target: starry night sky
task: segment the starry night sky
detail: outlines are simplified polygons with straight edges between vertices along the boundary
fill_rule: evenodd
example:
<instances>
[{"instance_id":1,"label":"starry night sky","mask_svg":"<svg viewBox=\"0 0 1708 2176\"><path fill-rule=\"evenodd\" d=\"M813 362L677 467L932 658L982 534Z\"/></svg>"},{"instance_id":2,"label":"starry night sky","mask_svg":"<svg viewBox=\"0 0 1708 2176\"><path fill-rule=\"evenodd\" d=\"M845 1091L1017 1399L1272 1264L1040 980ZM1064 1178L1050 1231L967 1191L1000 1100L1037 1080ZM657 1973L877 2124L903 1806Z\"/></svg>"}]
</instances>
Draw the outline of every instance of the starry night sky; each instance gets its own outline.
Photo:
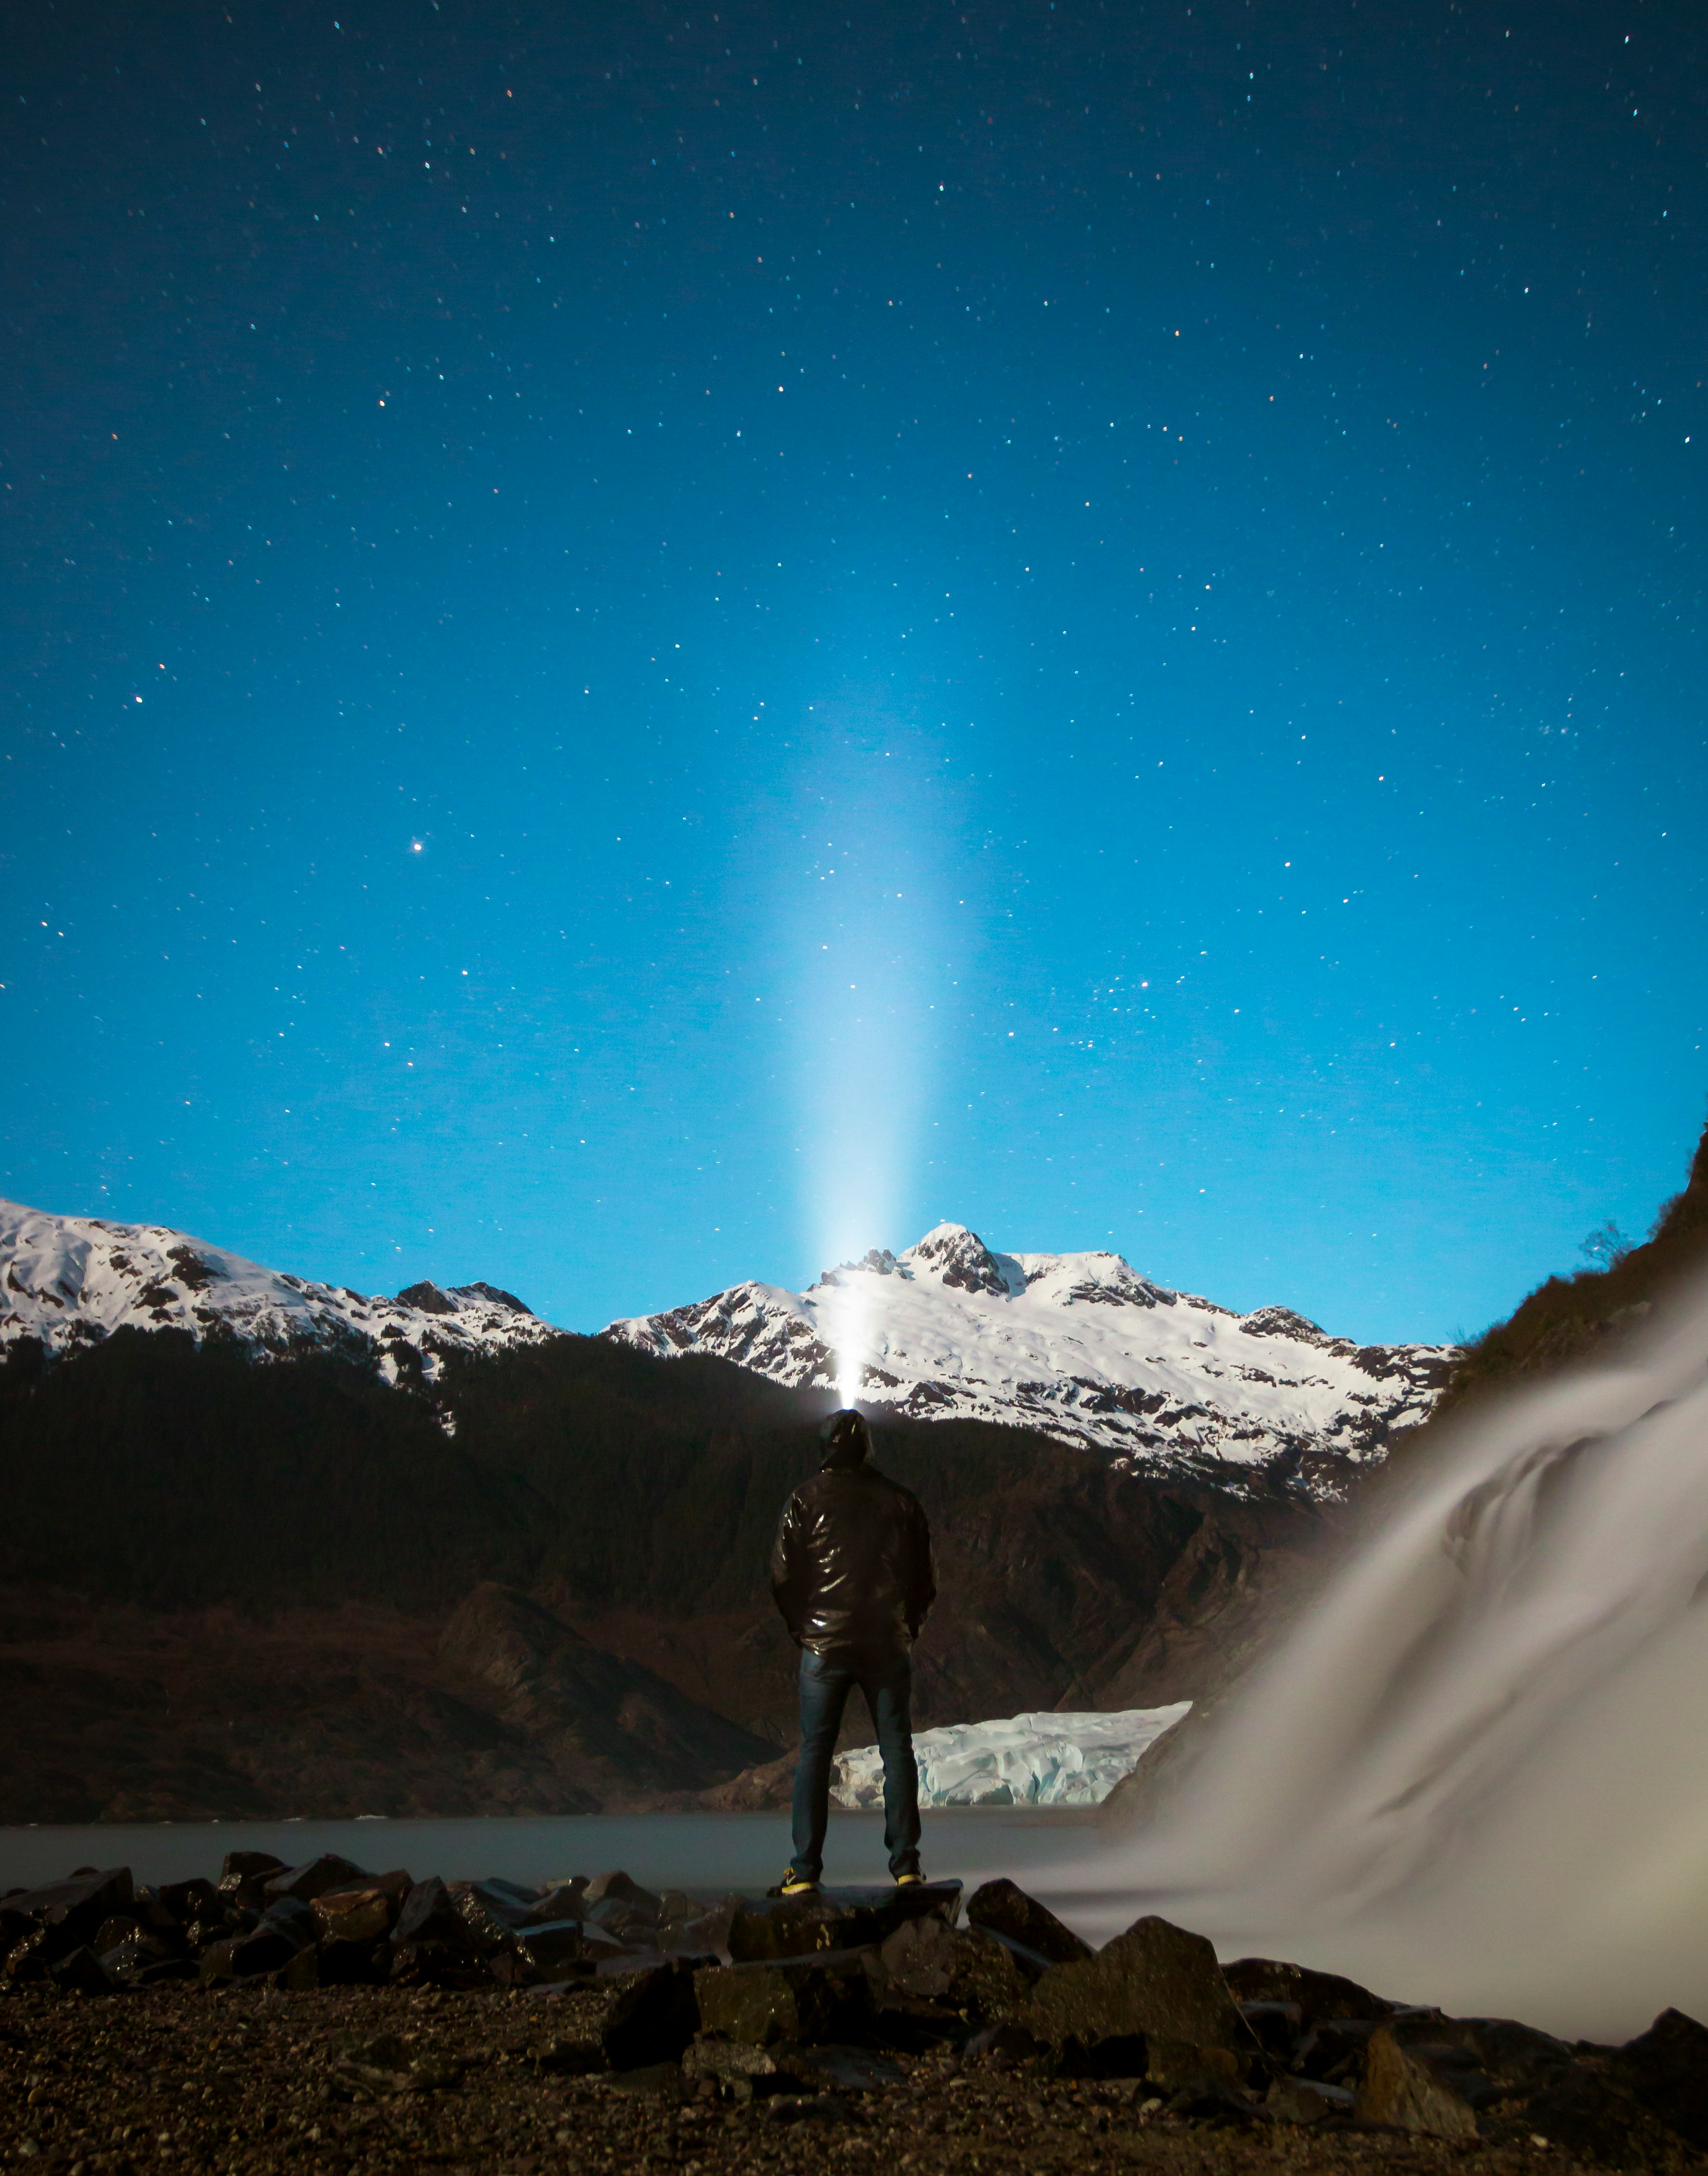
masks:
<instances>
[{"instance_id":1,"label":"starry night sky","mask_svg":"<svg viewBox=\"0 0 1708 2176\"><path fill-rule=\"evenodd\" d=\"M1635 1235L1681 1177L1703 1112L1708 758L1702 626L1708 30L1683 5L1183 5L513 7L460 0L199 8L44 6L8 35L0 524L2 1191L46 1209L180 1225L281 1268L370 1290L485 1276L571 1327L693 1298L747 1275L799 1286L839 1250L905 1244L946 1216L1009 1248L1117 1248L1150 1276L1241 1308L1280 1301L1359 1337L1441 1336L1481 1327L1611 1216Z\"/></svg>"}]
</instances>

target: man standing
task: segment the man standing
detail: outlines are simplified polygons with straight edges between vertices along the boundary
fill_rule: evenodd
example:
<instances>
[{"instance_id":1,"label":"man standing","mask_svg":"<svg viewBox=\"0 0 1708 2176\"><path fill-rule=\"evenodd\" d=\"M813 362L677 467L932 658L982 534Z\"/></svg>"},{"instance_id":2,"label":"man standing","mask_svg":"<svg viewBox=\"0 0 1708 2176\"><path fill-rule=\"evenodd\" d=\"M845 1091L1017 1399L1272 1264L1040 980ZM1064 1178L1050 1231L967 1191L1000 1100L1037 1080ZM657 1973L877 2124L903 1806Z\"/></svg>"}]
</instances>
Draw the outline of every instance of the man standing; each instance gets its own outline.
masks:
<instances>
[{"instance_id":1,"label":"man standing","mask_svg":"<svg viewBox=\"0 0 1708 2176\"><path fill-rule=\"evenodd\" d=\"M782 1515L770 1562L773 1591L791 1635L802 1651L799 1677L802 1740L793 1795L792 1858L781 1890L784 1896L810 1893L819 1885L828 1819L830 1773L837 1735L850 1691L858 1685L870 1712L882 1757L888 1865L898 1885L920 1882L917 1776L911 1737L911 1645L935 1597L927 1523L917 1498L868 1464L872 1438L863 1415L846 1409L832 1415L820 1431L826 1454L820 1472L795 1491Z\"/></svg>"}]
</instances>

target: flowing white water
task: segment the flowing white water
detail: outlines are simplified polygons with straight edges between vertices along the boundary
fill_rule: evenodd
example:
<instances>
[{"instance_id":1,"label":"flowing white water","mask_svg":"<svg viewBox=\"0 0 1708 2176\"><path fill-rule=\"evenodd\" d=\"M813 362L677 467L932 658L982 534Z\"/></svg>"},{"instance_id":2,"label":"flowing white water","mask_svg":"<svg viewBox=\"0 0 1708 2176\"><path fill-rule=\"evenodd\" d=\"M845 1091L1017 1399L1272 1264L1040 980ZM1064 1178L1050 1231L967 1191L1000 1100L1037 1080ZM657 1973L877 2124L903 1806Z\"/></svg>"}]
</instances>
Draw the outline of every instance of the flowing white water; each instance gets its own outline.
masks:
<instances>
[{"instance_id":1,"label":"flowing white water","mask_svg":"<svg viewBox=\"0 0 1708 2176\"><path fill-rule=\"evenodd\" d=\"M1148 1908L1211 1934L1224 1956L1260 1952L1349 1972L1387 1994L1471 2014L1509 2014L1565 2033L1623 2039L1670 2004L1708 2018L1708 1288L1674 1303L1640 1352L1515 1397L1464 1427L1242 1695L1156 1825L1082 1867L1077 1922L1107 1934Z\"/></svg>"}]
</instances>

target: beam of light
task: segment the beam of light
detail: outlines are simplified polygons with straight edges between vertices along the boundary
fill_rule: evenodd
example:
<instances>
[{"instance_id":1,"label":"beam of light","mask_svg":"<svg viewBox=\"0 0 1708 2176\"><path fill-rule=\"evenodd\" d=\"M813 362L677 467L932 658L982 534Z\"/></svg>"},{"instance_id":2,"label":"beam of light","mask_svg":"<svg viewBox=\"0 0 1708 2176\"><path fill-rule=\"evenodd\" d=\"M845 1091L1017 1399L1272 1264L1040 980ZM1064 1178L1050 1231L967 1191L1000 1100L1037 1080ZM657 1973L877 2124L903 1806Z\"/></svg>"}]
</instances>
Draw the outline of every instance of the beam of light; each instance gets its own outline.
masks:
<instances>
[{"instance_id":1,"label":"beam of light","mask_svg":"<svg viewBox=\"0 0 1708 2176\"><path fill-rule=\"evenodd\" d=\"M1390 1996L1468 2013L1518 2016L1564 2034L1623 2040L1668 2005L1707 2014L1708 1740L1700 1727L1708 1648L1708 1286L1678 1297L1641 1352L1512 1398L1463 1424L1292 1638L1252 1680L1144 1837L1078 1869L1081 1924L1110 1930L1148 1908L1211 1934L1224 1956L1257 1951L1343 1972Z\"/></svg>"},{"instance_id":2,"label":"beam of light","mask_svg":"<svg viewBox=\"0 0 1708 2176\"><path fill-rule=\"evenodd\" d=\"M918 737L873 706L846 705L818 724L799 804L797 864L786 898L797 951L796 1062L803 1204L819 1268L829 1271L859 1263L873 1250L906 1243L895 1236L918 1187L924 1115L936 1079L936 1042L948 996L941 879L945 840L944 797ZM872 1365L870 1298L880 1280L874 1270L847 1267L826 1297L822 1319L834 1336L838 1401L853 1404Z\"/></svg>"}]
</instances>

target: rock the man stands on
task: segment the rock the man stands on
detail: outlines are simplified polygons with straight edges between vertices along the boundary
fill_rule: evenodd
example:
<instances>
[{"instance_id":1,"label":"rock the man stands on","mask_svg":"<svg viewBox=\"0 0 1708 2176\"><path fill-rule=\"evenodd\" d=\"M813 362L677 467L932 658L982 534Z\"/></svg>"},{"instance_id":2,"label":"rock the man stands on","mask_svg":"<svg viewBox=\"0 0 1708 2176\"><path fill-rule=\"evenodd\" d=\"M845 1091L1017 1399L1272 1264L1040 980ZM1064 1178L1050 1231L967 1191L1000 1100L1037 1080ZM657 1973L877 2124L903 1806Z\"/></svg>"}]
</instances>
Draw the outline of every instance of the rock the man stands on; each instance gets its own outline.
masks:
<instances>
[{"instance_id":1,"label":"rock the man stands on","mask_svg":"<svg viewBox=\"0 0 1708 2176\"><path fill-rule=\"evenodd\" d=\"M850 1692L859 1687L871 1715L883 1762L885 1840L890 1872L898 1883L920 1882L917 1777L911 1733L911 1646L935 1594L927 1522L917 1499L870 1465L871 1434L863 1415L848 1409L830 1416L820 1433L826 1453L820 1472L795 1491L781 1516L770 1563L774 1596L801 1657L799 1680L802 1740L793 1795L792 1858L781 1893L801 1895L817 1887L822 1871L831 1766L837 1735Z\"/></svg>"}]
</instances>

